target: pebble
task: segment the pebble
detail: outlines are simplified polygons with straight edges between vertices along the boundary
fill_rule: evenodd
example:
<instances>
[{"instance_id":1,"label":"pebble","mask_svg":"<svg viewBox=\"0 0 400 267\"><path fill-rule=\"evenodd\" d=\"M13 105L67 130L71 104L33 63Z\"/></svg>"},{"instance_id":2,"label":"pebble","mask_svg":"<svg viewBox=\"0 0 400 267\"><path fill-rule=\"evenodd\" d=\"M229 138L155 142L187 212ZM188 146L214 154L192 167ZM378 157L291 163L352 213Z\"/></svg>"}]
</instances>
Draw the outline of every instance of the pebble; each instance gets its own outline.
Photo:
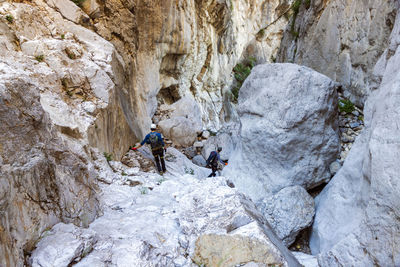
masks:
<instances>
[{"instance_id":1,"label":"pebble","mask_svg":"<svg viewBox=\"0 0 400 267\"><path fill-rule=\"evenodd\" d=\"M364 114L357 106L352 113L347 114L346 112L341 112L339 115L339 126L341 146L341 151L338 160L339 165L343 163L348 154L351 149L356 137L359 135L364 127L364 122L361 120L359 120L359 116ZM330 172L334 175L332 171Z\"/></svg>"},{"instance_id":2,"label":"pebble","mask_svg":"<svg viewBox=\"0 0 400 267\"><path fill-rule=\"evenodd\" d=\"M352 128L356 128L360 126L360 123L358 122L352 122L348 125Z\"/></svg>"}]
</instances>

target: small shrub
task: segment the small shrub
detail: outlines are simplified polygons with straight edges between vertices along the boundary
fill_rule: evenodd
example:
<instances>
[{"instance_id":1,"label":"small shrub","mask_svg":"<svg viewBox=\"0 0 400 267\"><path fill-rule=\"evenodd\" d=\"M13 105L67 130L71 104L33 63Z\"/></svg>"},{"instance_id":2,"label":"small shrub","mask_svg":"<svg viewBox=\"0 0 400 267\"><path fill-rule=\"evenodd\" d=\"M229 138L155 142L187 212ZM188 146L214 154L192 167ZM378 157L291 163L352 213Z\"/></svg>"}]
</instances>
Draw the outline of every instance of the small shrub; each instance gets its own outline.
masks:
<instances>
[{"instance_id":1,"label":"small shrub","mask_svg":"<svg viewBox=\"0 0 400 267\"><path fill-rule=\"evenodd\" d=\"M305 0L305 4L304 2L306 8L308 9L311 5L311 0Z\"/></svg>"},{"instance_id":2,"label":"small shrub","mask_svg":"<svg viewBox=\"0 0 400 267\"><path fill-rule=\"evenodd\" d=\"M361 114L359 117L358 115L358 120L364 122L364 118Z\"/></svg>"},{"instance_id":3,"label":"small shrub","mask_svg":"<svg viewBox=\"0 0 400 267\"><path fill-rule=\"evenodd\" d=\"M187 174L194 175L194 170L191 168L185 167L185 173Z\"/></svg>"},{"instance_id":4,"label":"small shrub","mask_svg":"<svg viewBox=\"0 0 400 267\"><path fill-rule=\"evenodd\" d=\"M146 187L140 187L139 190L142 195L149 193L148 192L148 188Z\"/></svg>"},{"instance_id":5,"label":"small shrub","mask_svg":"<svg viewBox=\"0 0 400 267\"><path fill-rule=\"evenodd\" d=\"M124 171L120 174L123 176L127 176L127 172L126 174Z\"/></svg>"},{"instance_id":6,"label":"small shrub","mask_svg":"<svg viewBox=\"0 0 400 267\"><path fill-rule=\"evenodd\" d=\"M65 38L65 34L61 34L61 39L64 40Z\"/></svg>"},{"instance_id":7,"label":"small shrub","mask_svg":"<svg viewBox=\"0 0 400 267\"><path fill-rule=\"evenodd\" d=\"M339 102L339 111L342 112L350 113L354 111L355 109L354 104L348 99L340 99Z\"/></svg>"},{"instance_id":8,"label":"small shrub","mask_svg":"<svg viewBox=\"0 0 400 267\"><path fill-rule=\"evenodd\" d=\"M239 94L239 90L243 83L250 74L253 67L255 66L256 60L254 57L250 57L242 63L238 63L233 69L234 75L235 78L238 83L238 87L232 87L231 91L233 95L233 102L235 102L236 104Z\"/></svg>"},{"instance_id":9,"label":"small shrub","mask_svg":"<svg viewBox=\"0 0 400 267\"><path fill-rule=\"evenodd\" d=\"M210 136L216 136L217 134L218 133L210 129L207 129L207 130L210 134Z\"/></svg>"},{"instance_id":10,"label":"small shrub","mask_svg":"<svg viewBox=\"0 0 400 267\"><path fill-rule=\"evenodd\" d=\"M14 21L14 20L13 16L8 14L8 15L5 16L6 20L10 23L13 23Z\"/></svg>"},{"instance_id":11,"label":"small shrub","mask_svg":"<svg viewBox=\"0 0 400 267\"><path fill-rule=\"evenodd\" d=\"M292 9L295 14L298 13L302 2L302 0L297 0L293 3L292 8Z\"/></svg>"},{"instance_id":12,"label":"small shrub","mask_svg":"<svg viewBox=\"0 0 400 267\"><path fill-rule=\"evenodd\" d=\"M73 95L73 90L69 90L65 92L67 93L66 94L70 97L74 96Z\"/></svg>"},{"instance_id":13,"label":"small shrub","mask_svg":"<svg viewBox=\"0 0 400 267\"><path fill-rule=\"evenodd\" d=\"M38 62L42 62L44 59L45 58L43 54L39 55L36 55L35 58Z\"/></svg>"},{"instance_id":14,"label":"small shrub","mask_svg":"<svg viewBox=\"0 0 400 267\"><path fill-rule=\"evenodd\" d=\"M79 7L82 7L82 5L85 0L70 0L73 2Z\"/></svg>"},{"instance_id":15,"label":"small shrub","mask_svg":"<svg viewBox=\"0 0 400 267\"><path fill-rule=\"evenodd\" d=\"M112 154L110 154L106 152L103 153L103 154L107 161L112 161Z\"/></svg>"},{"instance_id":16,"label":"small shrub","mask_svg":"<svg viewBox=\"0 0 400 267\"><path fill-rule=\"evenodd\" d=\"M293 17L291 27L291 32L294 37L297 38L299 34L297 33L299 32L295 31L295 24L297 16L299 12L300 7L302 3L302 0L296 0L292 5L291 10L292 8L293 13Z\"/></svg>"},{"instance_id":17,"label":"small shrub","mask_svg":"<svg viewBox=\"0 0 400 267\"><path fill-rule=\"evenodd\" d=\"M260 38L264 37L265 33L265 31L266 30L262 29L258 31L260 32L257 33L257 37Z\"/></svg>"},{"instance_id":18,"label":"small shrub","mask_svg":"<svg viewBox=\"0 0 400 267\"><path fill-rule=\"evenodd\" d=\"M167 180L166 178L163 178L159 179L157 183L159 184L157 185L160 185Z\"/></svg>"},{"instance_id":19,"label":"small shrub","mask_svg":"<svg viewBox=\"0 0 400 267\"><path fill-rule=\"evenodd\" d=\"M73 53L67 53L68 57L69 58L73 60L77 58L76 57Z\"/></svg>"}]
</instances>

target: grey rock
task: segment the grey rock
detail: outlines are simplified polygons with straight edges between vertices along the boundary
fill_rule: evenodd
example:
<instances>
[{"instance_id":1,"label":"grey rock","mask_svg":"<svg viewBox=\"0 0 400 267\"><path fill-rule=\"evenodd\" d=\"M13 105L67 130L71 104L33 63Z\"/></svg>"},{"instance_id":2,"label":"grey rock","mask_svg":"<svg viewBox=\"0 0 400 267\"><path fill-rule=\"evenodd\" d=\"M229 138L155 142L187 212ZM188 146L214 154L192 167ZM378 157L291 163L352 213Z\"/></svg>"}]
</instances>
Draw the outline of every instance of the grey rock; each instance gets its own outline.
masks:
<instances>
[{"instance_id":1,"label":"grey rock","mask_svg":"<svg viewBox=\"0 0 400 267\"><path fill-rule=\"evenodd\" d=\"M282 40L282 44L277 58L279 62L292 62L304 65L324 74L342 84L344 97L348 98L357 105L362 106L371 89L376 89L376 84L380 79L374 75L374 66L384 51L392 29L398 7L398 1L393 0L381 2L377 0L365 2L359 1L350 3L338 0L328 1L312 1L310 8L301 8L293 27L288 27ZM298 32L298 36L294 37L293 28Z\"/></svg>"},{"instance_id":2,"label":"grey rock","mask_svg":"<svg viewBox=\"0 0 400 267\"><path fill-rule=\"evenodd\" d=\"M335 160L340 146L339 141L336 109L337 105L337 95L334 83L328 78L308 68L290 64L269 64L256 66L241 88L239 98L239 113L242 125L240 135L241 143L231 157L228 165L224 170L223 174L232 179L238 189L246 193L255 201L275 193L288 186L299 185L310 188L330 179L329 164Z\"/></svg>"},{"instance_id":3,"label":"grey rock","mask_svg":"<svg viewBox=\"0 0 400 267\"><path fill-rule=\"evenodd\" d=\"M257 206L263 214L278 236L286 246L290 246L294 242L297 235L301 230L307 228L312 224L315 211L314 210L314 200L302 186L294 186L292 187L287 187L283 189L276 194L269 198L262 200Z\"/></svg>"},{"instance_id":4,"label":"grey rock","mask_svg":"<svg viewBox=\"0 0 400 267\"><path fill-rule=\"evenodd\" d=\"M305 267L320 267L320 265L318 263L317 257L312 255L307 254L300 252L292 252L293 254L300 263L301 264Z\"/></svg>"},{"instance_id":5,"label":"grey rock","mask_svg":"<svg viewBox=\"0 0 400 267\"><path fill-rule=\"evenodd\" d=\"M207 139L210 137L210 132L206 130L202 132L202 138Z\"/></svg>"},{"instance_id":6,"label":"grey rock","mask_svg":"<svg viewBox=\"0 0 400 267\"><path fill-rule=\"evenodd\" d=\"M349 124L351 128L356 128L360 126L360 123L358 122L352 122Z\"/></svg>"},{"instance_id":7,"label":"grey rock","mask_svg":"<svg viewBox=\"0 0 400 267\"><path fill-rule=\"evenodd\" d=\"M364 110L366 127L357 138L342 168L316 199L317 210L310 242L310 246L313 254L319 254L318 261L321 266L400 266L400 247L396 245L400 243L399 217L400 209L400 182L399 178L400 168L398 161L400 153L400 143L398 129L400 106L400 101L398 97L400 86L400 75L398 68L400 61L399 33L400 27L400 16L397 15L396 22L388 49L394 49L390 56L384 53L376 67L381 72L382 80L380 87L369 96ZM380 69L380 61L385 62Z\"/></svg>"},{"instance_id":8,"label":"grey rock","mask_svg":"<svg viewBox=\"0 0 400 267\"><path fill-rule=\"evenodd\" d=\"M341 138L341 141L345 143L353 142L354 141L354 137L350 136L345 133L344 132Z\"/></svg>"},{"instance_id":9,"label":"grey rock","mask_svg":"<svg viewBox=\"0 0 400 267\"><path fill-rule=\"evenodd\" d=\"M24 65L11 59L7 60L0 59L0 155L2 162L0 169L0 241L0 266L21 266L24 261L24 249L29 250L33 249L32 245L39 238L40 232L62 220L80 225L88 225L97 215L99 211L99 203L97 202L95 176L90 164L88 156L84 154L82 146L74 140L64 139L50 119L48 113L43 110L39 93L43 89L29 69L29 64Z\"/></svg>"},{"instance_id":10,"label":"grey rock","mask_svg":"<svg viewBox=\"0 0 400 267\"><path fill-rule=\"evenodd\" d=\"M206 165L206 161L202 155L195 155L197 156L193 157L192 162L197 165L203 167L207 166Z\"/></svg>"},{"instance_id":11,"label":"grey rock","mask_svg":"<svg viewBox=\"0 0 400 267\"><path fill-rule=\"evenodd\" d=\"M31 267L38 267L68 266L71 262L78 261L91 251L96 242L95 236L95 232L87 229L78 228L71 224L57 224L52 230L43 233L40 242L31 256Z\"/></svg>"},{"instance_id":12,"label":"grey rock","mask_svg":"<svg viewBox=\"0 0 400 267\"><path fill-rule=\"evenodd\" d=\"M198 132L202 132L202 122L200 109L198 105L191 97L185 97L170 106L170 108L172 111L169 119L164 120L160 121L158 125L164 135L178 145L185 147L191 146L196 141Z\"/></svg>"},{"instance_id":13,"label":"grey rock","mask_svg":"<svg viewBox=\"0 0 400 267\"><path fill-rule=\"evenodd\" d=\"M353 115L357 117L361 114L356 110L352 112Z\"/></svg>"},{"instance_id":14,"label":"grey rock","mask_svg":"<svg viewBox=\"0 0 400 267\"><path fill-rule=\"evenodd\" d=\"M340 169L342 167L340 163L341 162L335 161L331 163L329 168L330 170L330 172L332 176L336 174Z\"/></svg>"}]
</instances>

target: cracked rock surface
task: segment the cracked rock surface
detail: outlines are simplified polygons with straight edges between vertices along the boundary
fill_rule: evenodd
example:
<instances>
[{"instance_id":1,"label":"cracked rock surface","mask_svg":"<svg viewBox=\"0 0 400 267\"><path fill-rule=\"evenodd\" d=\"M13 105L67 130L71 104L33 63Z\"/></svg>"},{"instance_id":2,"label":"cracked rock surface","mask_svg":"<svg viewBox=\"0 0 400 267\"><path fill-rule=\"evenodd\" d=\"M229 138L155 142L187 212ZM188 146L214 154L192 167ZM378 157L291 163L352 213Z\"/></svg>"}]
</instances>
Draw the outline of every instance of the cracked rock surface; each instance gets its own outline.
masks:
<instances>
[{"instance_id":1,"label":"cracked rock surface","mask_svg":"<svg viewBox=\"0 0 400 267\"><path fill-rule=\"evenodd\" d=\"M32 266L67 266L72 263L76 266L130 266L134 263L138 266L187 266L223 262L223 266L232 266L236 264L253 263L263 266L270 264L285 266L300 266L295 258L277 238L250 200L236 190L227 186L225 177L205 178L203 168L196 166L186 159L187 168L193 168L193 175L186 174L176 159L181 157L182 162L185 157L172 147L168 153L167 167L168 171L164 176L153 173L142 172L137 168L129 168L117 162L109 162L114 168L109 167L104 159L97 159L96 164L103 176L113 177L109 183L101 183L102 193L100 197L102 205L103 215L90 224L88 229L78 228L72 225L58 224L51 230L44 233L30 259ZM208 241L213 243L212 251L226 251L228 257L216 258L209 251ZM127 182L132 179L141 180L141 185L132 186ZM244 247L239 250L234 248L235 241ZM226 240L232 240L231 247L226 247ZM121 175L122 171L128 175Z\"/></svg>"}]
</instances>

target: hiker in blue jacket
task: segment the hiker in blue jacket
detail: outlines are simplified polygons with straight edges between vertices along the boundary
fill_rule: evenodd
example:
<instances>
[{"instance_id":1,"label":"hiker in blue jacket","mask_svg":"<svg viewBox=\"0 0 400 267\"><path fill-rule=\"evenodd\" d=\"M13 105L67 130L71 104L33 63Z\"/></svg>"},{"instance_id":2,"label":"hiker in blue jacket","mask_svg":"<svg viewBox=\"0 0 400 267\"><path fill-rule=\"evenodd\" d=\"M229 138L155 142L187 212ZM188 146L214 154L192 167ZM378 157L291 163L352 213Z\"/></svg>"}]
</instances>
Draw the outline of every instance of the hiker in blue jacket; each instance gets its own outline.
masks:
<instances>
[{"instance_id":1,"label":"hiker in blue jacket","mask_svg":"<svg viewBox=\"0 0 400 267\"><path fill-rule=\"evenodd\" d=\"M151 124L151 132L145 136L144 140L137 147L133 147L132 150L136 150L145 144L150 144L153 156L154 156L156 164L158 171L162 176L166 171L166 170L164 158L164 152L166 152L165 144L162 136L160 133L156 132L156 126L155 124ZM161 161L161 165L160 167L160 163Z\"/></svg>"},{"instance_id":2,"label":"hiker in blue jacket","mask_svg":"<svg viewBox=\"0 0 400 267\"><path fill-rule=\"evenodd\" d=\"M212 151L209 156L206 162L207 163L207 167L211 167L212 171L212 173L207 177L214 177L216 176L216 172L218 168L218 162L222 162L220 163L227 165L220 159L220 155L219 154L222 150L222 148L218 146L217 151Z\"/></svg>"}]
</instances>

